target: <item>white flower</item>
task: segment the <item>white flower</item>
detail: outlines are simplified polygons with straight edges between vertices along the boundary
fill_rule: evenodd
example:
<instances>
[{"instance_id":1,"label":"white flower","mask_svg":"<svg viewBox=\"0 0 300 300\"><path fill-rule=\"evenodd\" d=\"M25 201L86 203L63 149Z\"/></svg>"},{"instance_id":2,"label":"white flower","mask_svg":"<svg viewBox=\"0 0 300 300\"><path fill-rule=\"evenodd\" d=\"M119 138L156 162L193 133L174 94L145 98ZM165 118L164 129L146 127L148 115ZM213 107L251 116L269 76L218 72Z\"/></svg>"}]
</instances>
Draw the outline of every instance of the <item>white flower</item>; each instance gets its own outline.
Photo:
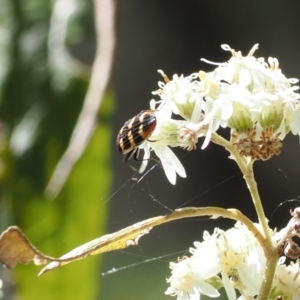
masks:
<instances>
[{"instance_id":1,"label":"white flower","mask_svg":"<svg viewBox=\"0 0 300 300\"><path fill-rule=\"evenodd\" d=\"M176 263L171 263L170 267L172 270L172 276L166 281L171 284L165 293L173 296L177 296L177 300L196 300L200 299L201 293L210 297L217 297L220 295L216 288L215 288L210 284L205 281L205 280L210 278L216 274L216 271L210 266L210 262L206 259L196 258L185 258L180 261Z\"/></svg>"},{"instance_id":2,"label":"white flower","mask_svg":"<svg viewBox=\"0 0 300 300\"><path fill-rule=\"evenodd\" d=\"M284 263L284 259L281 259L277 268L275 277L273 283L273 287L271 295L275 300L279 296L286 300L300 300L300 263L298 259L295 263L291 262L287 267Z\"/></svg>"},{"instance_id":3,"label":"white flower","mask_svg":"<svg viewBox=\"0 0 300 300\"><path fill-rule=\"evenodd\" d=\"M279 153L282 146L281 142L289 131L300 136L300 108L299 101L300 95L296 92L299 86L293 86L298 80L286 78L280 69L277 58L269 58L268 63L262 58L253 57L258 47L257 43L251 50L247 56L242 56L241 52L237 52L227 45L221 45L224 50L231 52L232 57L228 62L218 64L217 68L212 72L205 73L204 71L199 71L199 79L194 73L187 77L174 75L171 81L162 71L160 71L166 83L159 82L160 89L153 93L159 95L164 104L169 107L171 112L179 115L185 120L198 125L198 131L205 128L205 138L202 149L207 146L212 136L221 127L229 127L232 131L233 142L241 155L250 157L254 159L261 159L265 160Z\"/></svg>"},{"instance_id":4,"label":"white flower","mask_svg":"<svg viewBox=\"0 0 300 300\"><path fill-rule=\"evenodd\" d=\"M290 130L294 134L300 134L299 100L300 96L296 91L299 87L291 85L298 81L294 79L288 79L284 76L279 68L279 64L277 58L269 58L268 64L261 58L258 59L253 56L259 45L254 46L248 55L244 57L240 52L236 52L227 45L222 45L223 49L231 52L232 58L226 63L220 64L213 73L208 74L200 71L200 86L207 89L207 86L214 86L218 85L219 88L209 89L204 102L204 119L202 123L208 126L208 132L202 148L206 147L209 141L211 136L220 126L225 127L230 127L237 144L237 148L241 155L251 156L254 159L267 159L280 152L281 145L281 141ZM249 150L244 150L246 144ZM266 144L270 145L266 150Z\"/></svg>"},{"instance_id":5,"label":"white flower","mask_svg":"<svg viewBox=\"0 0 300 300\"><path fill-rule=\"evenodd\" d=\"M144 150L144 156L142 164L140 168L139 172L142 173L146 167L150 156L150 151L153 150L160 160L166 175L168 179L172 184L176 184L176 174L182 177L186 177L186 173L184 168L179 160L173 152L168 146L182 146L182 147L186 146L186 142L181 142L178 135L180 128L184 127L184 121L177 121L171 119L171 108L169 105L165 105L161 104L155 112L157 123L156 127L153 133L149 139L139 146L139 148Z\"/></svg>"},{"instance_id":6,"label":"white flower","mask_svg":"<svg viewBox=\"0 0 300 300\"><path fill-rule=\"evenodd\" d=\"M220 231L220 237L219 235L217 246L219 250L222 279L223 285L229 299L236 299L235 287L236 288L243 292L248 288L248 282L243 282L240 271L249 272L251 267L254 267L247 261L252 261L253 254L251 250L255 247L255 250L260 249L256 239L254 237L245 226L238 222L235 227L226 231ZM264 267L261 270L261 276L264 276ZM253 281L254 280L259 277L258 273ZM261 264L258 260L256 263ZM259 282L259 287L261 283Z\"/></svg>"},{"instance_id":7,"label":"white flower","mask_svg":"<svg viewBox=\"0 0 300 300\"><path fill-rule=\"evenodd\" d=\"M194 73L189 76L185 77L183 75L179 76L177 74L173 75L173 79L171 80L162 72L164 71L159 70L165 81L165 83L159 82L160 89L152 94L159 95L164 102L170 103L171 110L174 114L179 115L185 120L189 120L194 122L198 122L201 114L201 106L203 95L199 89L199 83L194 79L198 78L198 74Z\"/></svg>"},{"instance_id":8,"label":"white flower","mask_svg":"<svg viewBox=\"0 0 300 300\"><path fill-rule=\"evenodd\" d=\"M171 263L170 267L172 270L172 276L166 281L171 284L165 293L177 297L178 300L190 300L188 299L198 300L202 294L212 297L217 297L220 295L216 288L211 284L207 282L207 279L213 278L216 283L218 278L216 275L221 271L219 261L218 252L215 246L218 230L213 235L211 235L207 232L204 233L205 242L201 243L197 242L194 243L195 247L190 249L192 256L190 257L185 257L177 263Z\"/></svg>"},{"instance_id":9,"label":"white flower","mask_svg":"<svg viewBox=\"0 0 300 300\"><path fill-rule=\"evenodd\" d=\"M248 254L245 258L244 263L237 268L240 280L240 285L244 295L248 297L257 295L259 292L261 284L264 278L264 274L266 266L266 259L263 252L262 248L260 246L253 244L254 245L249 245Z\"/></svg>"},{"instance_id":10,"label":"white flower","mask_svg":"<svg viewBox=\"0 0 300 300\"><path fill-rule=\"evenodd\" d=\"M144 170L152 150L158 155L167 177L172 184L176 184L176 174L186 177L183 166L169 147L181 147L190 150L195 149L198 139L204 136L203 149L208 145L211 139L220 127L231 129L231 137L230 141L235 147L239 154L252 160L267 160L281 152L282 141L289 132L300 135L300 96L297 92L299 87L294 85L299 80L286 78L279 67L279 61L275 58L269 58L267 62L262 58L253 57L258 47L258 43L250 50L249 55L245 56L226 45L222 45L223 50L230 52L232 57L226 63L210 63L218 66L211 73L202 71L186 76L174 75L171 80L160 70L165 82L159 82L159 89L152 93L161 97L157 102L151 101L150 108L155 111L157 118L157 126L149 139L138 147L145 150L144 161L139 172ZM178 116L174 120L173 115L179 115L182 119L178 121Z\"/></svg>"},{"instance_id":11,"label":"white flower","mask_svg":"<svg viewBox=\"0 0 300 300\"><path fill-rule=\"evenodd\" d=\"M176 263L171 263L172 275L167 281L170 285L166 293L172 296L177 296L177 300L199 300L202 294L211 297L215 297L219 296L217 289L223 286L227 294L227 298L231 300L236 300L236 294L235 290L238 289L241 295L237 300L255 299L259 293L262 282L263 282L266 268L266 258L264 253L257 240L249 230L242 223L237 222L234 228L224 231L217 228L211 236L208 232L204 232L203 238L203 242L194 242L195 247L190 249L191 257L186 257L182 260ZM270 299L300 300L300 259L287 265L285 263L285 257L281 257L278 263L271 290ZM274 242L276 241L274 232L271 232ZM260 226L256 224L257 230L261 230Z\"/></svg>"},{"instance_id":12,"label":"white flower","mask_svg":"<svg viewBox=\"0 0 300 300\"><path fill-rule=\"evenodd\" d=\"M154 143L146 142L144 144L139 147L143 149L144 149L145 152L142 164L139 171L141 173L143 172L147 164L148 160L150 156L150 149L152 149L161 161L163 168L168 179L174 186L176 182L176 173L182 177L186 177L185 169L184 168L179 160L170 148L166 145L162 144L160 145L155 142Z\"/></svg>"},{"instance_id":13,"label":"white flower","mask_svg":"<svg viewBox=\"0 0 300 300\"><path fill-rule=\"evenodd\" d=\"M171 263L172 275L167 281L171 284L166 293L174 296L177 295L178 299L200 299L201 294L210 295L199 286L199 279L211 285L216 289L224 286L228 299L232 300L236 300L236 289L247 299L253 299L258 293L263 280L266 266L266 260L262 249L253 235L245 226L238 222L235 227L225 231L216 228L212 236L206 231L203 235L203 242L194 242L195 247L190 249L191 257L185 258L177 263Z\"/></svg>"}]
</instances>

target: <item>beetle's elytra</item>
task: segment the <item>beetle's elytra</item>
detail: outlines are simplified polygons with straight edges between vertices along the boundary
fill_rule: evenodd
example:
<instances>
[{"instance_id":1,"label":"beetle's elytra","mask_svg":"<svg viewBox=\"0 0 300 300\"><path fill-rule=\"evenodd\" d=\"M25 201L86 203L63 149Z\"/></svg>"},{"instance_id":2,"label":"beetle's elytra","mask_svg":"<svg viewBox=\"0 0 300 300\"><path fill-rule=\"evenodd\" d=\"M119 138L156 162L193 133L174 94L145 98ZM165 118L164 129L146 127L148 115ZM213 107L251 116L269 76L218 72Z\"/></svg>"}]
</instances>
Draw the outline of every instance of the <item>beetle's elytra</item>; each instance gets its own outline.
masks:
<instances>
[{"instance_id":1,"label":"beetle's elytra","mask_svg":"<svg viewBox=\"0 0 300 300\"><path fill-rule=\"evenodd\" d=\"M155 114L153 110L143 110L138 114L124 123L123 127L120 130L117 136L116 140L116 144L118 149L122 154L126 154L125 161L133 157L137 160L138 152L138 146L150 137L154 130L156 126L156 118Z\"/></svg>"}]
</instances>

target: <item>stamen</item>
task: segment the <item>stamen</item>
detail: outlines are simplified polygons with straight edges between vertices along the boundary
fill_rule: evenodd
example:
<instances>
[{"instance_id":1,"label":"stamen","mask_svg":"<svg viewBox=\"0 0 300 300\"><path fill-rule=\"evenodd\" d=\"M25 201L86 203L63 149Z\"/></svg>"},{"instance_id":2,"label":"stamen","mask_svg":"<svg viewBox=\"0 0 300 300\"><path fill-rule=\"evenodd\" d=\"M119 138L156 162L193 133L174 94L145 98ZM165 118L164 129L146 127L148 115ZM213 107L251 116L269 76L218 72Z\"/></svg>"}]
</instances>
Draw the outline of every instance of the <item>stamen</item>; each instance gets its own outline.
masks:
<instances>
[{"instance_id":1,"label":"stamen","mask_svg":"<svg viewBox=\"0 0 300 300\"><path fill-rule=\"evenodd\" d=\"M161 74L164 79L166 83L170 82L170 80L166 74L161 70L160 69L156 71Z\"/></svg>"},{"instance_id":2,"label":"stamen","mask_svg":"<svg viewBox=\"0 0 300 300\"><path fill-rule=\"evenodd\" d=\"M259 48L259 44L258 43L254 45L248 54L248 57L250 57L254 55L255 51Z\"/></svg>"},{"instance_id":3,"label":"stamen","mask_svg":"<svg viewBox=\"0 0 300 300\"><path fill-rule=\"evenodd\" d=\"M279 68L279 62L277 58L272 59L274 60L275 68L275 70L278 70Z\"/></svg>"},{"instance_id":4,"label":"stamen","mask_svg":"<svg viewBox=\"0 0 300 300\"><path fill-rule=\"evenodd\" d=\"M230 46L226 44L222 44L224 45L221 45L221 47L223 50L231 52L232 56L235 56L235 50L230 47Z\"/></svg>"},{"instance_id":5,"label":"stamen","mask_svg":"<svg viewBox=\"0 0 300 300\"><path fill-rule=\"evenodd\" d=\"M200 60L205 62L209 64L216 65L218 66L224 64L222 63L213 62L203 58L200 59Z\"/></svg>"}]
</instances>

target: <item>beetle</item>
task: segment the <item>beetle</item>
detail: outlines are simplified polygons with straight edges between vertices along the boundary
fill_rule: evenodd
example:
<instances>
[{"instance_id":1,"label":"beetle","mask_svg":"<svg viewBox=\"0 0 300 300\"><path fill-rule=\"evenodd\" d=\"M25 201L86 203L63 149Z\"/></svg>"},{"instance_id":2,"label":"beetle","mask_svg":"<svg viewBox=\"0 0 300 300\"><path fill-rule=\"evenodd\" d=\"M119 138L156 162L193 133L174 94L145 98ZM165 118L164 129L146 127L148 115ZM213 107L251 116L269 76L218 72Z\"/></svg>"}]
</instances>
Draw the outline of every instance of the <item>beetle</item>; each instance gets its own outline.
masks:
<instances>
[{"instance_id":1,"label":"beetle","mask_svg":"<svg viewBox=\"0 0 300 300\"><path fill-rule=\"evenodd\" d=\"M142 144L146 140L150 137L156 127L157 121L154 110L143 110L138 114L124 123L123 127L120 130L117 136L116 141L116 145L119 151L120 152L125 155L125 162L133 157L136 161L137 160L139 152L138 146Z\"/></svg>"}]
</instances>

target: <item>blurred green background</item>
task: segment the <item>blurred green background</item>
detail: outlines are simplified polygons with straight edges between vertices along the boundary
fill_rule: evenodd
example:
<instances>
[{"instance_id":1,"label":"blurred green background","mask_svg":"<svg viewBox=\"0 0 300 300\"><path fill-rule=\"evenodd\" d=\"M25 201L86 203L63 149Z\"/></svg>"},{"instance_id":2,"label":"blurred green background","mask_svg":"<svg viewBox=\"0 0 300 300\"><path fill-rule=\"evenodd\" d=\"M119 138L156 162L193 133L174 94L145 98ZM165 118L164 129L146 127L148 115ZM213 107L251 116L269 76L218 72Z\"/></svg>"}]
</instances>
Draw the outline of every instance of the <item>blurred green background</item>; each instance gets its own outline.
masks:
<instances>
[{"instance_id":1,"label":"blurred green background","mask_svg":"<svg viewBox=\"0 0 300 300\"><path fill-rule=\"evenodd\" d=\"M273 0L263 1L139 0L116 1L116 14L115 19L117 40L112 77L98 115L97 127L83 155L75 166L64 188L55 200L45 197L44 191L53 171L68 144L86 95L93 61L96 49L93 0L59 0L63 5L57 10L53 10L58 1L42 0L0 0L0 230L17 224L36 246L47 255L59 256L77 246L108 232L113 232L143 219L167 213L180 206L201 206L214 205L239 208L255 221L255 215L247 189L238 170L225 151L212 144L204 151L198 149L190 153L175 151L186 168L188 179L179 179L175 187L170 185L161 169L152 162L153 169L138 183L132 181L133 171L122 161L122 157L115 148L115 136L124 122L148 106L160 77L156 70L163 69L170 77L175 73L187 75L201 69L208 71L213 68L200 61L200 57L221 63L229 58L229 54L220 49L220 45L225 43L246 54L256 42L261 44L256 56L277 56L285 76L299 78L300 52L300 2L296 0L285 1ZM125 250L89 258L37 277L40 268L33 265L18 266L12 271L0 267L0 277L4 282L5 299L34 300L38 299L119 300L132 300L173 299L164 295L167 286L165 279L170 276L168 264L187 252L193 241L201 239L204 229L212 230L215 226L230 227L232 222L203 219L176 222L156 229L140 240L139 245ZM288 137L281 155L263 163L257 163L255 168L262 198L272 225L279 227L288 220L288 208L272 213L279 203L298 196L300 192L299 168L300 164L299 143L296 137ZM113 268L124 268L120 271L104 276L100 275Z\"/></svg>"}]
</instances>

